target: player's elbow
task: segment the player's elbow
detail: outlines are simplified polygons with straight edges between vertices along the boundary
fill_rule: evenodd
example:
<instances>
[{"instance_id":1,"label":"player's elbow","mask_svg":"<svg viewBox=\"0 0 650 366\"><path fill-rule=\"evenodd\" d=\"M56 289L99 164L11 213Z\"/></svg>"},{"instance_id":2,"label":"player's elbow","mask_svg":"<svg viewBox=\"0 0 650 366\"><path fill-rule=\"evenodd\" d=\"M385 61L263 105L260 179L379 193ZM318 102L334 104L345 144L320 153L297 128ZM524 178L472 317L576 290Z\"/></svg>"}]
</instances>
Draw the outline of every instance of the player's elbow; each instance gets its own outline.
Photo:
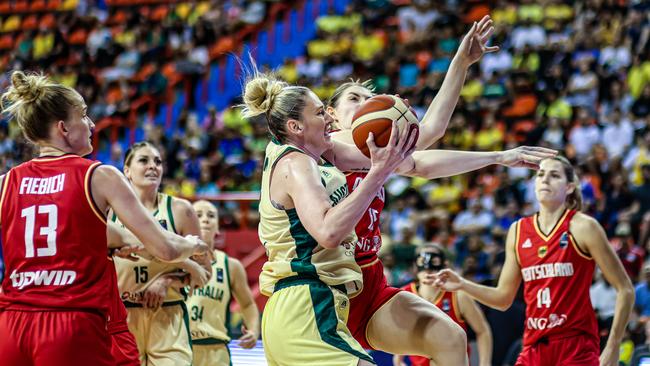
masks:
<instances>
[{"instance_id":1,"label":"player's elbow","mask_svg":"<svg viewBox=\"0 0 650 366\"><path fill-rule=\"evenodd\" d=\"M321 239L318 241L321 246L327 249L333 249L340 245L342 239L340 234L339 234L335 232L326 232L321 235Z\"/></svg>"},{"instance_id":2,"label":"player's elbow","mask_svg":"<svg viewBox=\"0 0 650 366\"><path fill-rule=\"evenodd\" d=\"M618 290L621 295L625 298L625 303L632 304L636 303L635 302L635 290L630 280L627 280L622 287Z\"/></svg>"},{"instance_id":3,"label":"player's elbow","mask_svg":"<svg viewBox=\"0 0 650 366\"><path fill-rule=\"evenodd\" d=\"M500 311L504 311L508 310L511 306L514 300L514 297L507 297L503 296L495 302L494 307L495 308Z\"/></svg>"}]
</instances>

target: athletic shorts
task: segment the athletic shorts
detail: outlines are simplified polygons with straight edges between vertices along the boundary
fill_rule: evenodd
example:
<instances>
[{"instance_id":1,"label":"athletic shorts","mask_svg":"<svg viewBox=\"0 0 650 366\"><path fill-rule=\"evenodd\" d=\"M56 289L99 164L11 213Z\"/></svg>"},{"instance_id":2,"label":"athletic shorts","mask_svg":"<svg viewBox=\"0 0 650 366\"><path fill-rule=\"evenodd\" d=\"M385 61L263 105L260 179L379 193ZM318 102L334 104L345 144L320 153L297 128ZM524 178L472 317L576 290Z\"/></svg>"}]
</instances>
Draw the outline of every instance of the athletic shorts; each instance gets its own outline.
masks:
<instances>
[{"instance_id":1,"label":"athletic shorts","mask_svg":"<svg viewBox=\"0 0 650 366\"><path fill-rule=\"evenodd\" d=\"M373 363L372 359L354 339L346 326L349 308L349 299L345 292L340 289L328 286L319 280L295 276L280 280L275 286L275 291L269 299L264 310L262 320L262 337L268 366L287 366L308 365L331 366L357 366L360 359Z\"/></svg>"},{"instance_id":2,"label":"athletic shorts","mask_svg":"<svg viewBox=\"0 0 650 366\"><path fill-rule=\"evenodd\" d=\"M543 339L535 344L528 346L524 346L517 360L515 366L554 366L558 365L567 366L599 366L599 340L595 337L584 334L575 336L565 337L558 336L547 339Z\"/></svg>"},{"instance_id":3,"label":"athletic shorts","mask_svg":"<svg viewBox=\"0 0 650 366\"><path fill-rule=\"evenodd\" d=\"M232 366L231 357L229 349L226 342L222 342L210 344L202 342L204 340L193 341L193 366Z\"/></svg>"},{"instance_id":4,"label":"athletic shorts","mask_svg":"<svg viewBox=\"0 0 650 366\"><path fill-rule=\"evenodd\" d=\"M376 259L367 264L361 266L363 277L363 288L362 292L350 300L350 313L347 325L351 333L354 337L361 345L364 349L375 349L369 343L367 337L367 327L370 320L377 311L380 308L393 297L402 290L388 285L384 272L384 268L379 258L374 258Z\"/></svg>"},{"instance_id":5,"label":"athletic shorts","mask_svg":"<svg viewBox=\"0 0 650 366\"><path fill-rule=\"evenodd\" d=\"M99 313L87 311L26 311L0 310L0 361L3 365L22 366L52 366L85 365L110 366L114 365L111 349L110 338L106 329L106 317Z\"/></svg>"},{"instance_id":6,"label":"athletic shorts","mask_svg":"<svg viewBox=\"0 0 650 366\"><path fill-rule=\"evenodd\" d=\"M128 313L128 323L129 329L135 338L139 354L141 364L149 366L190 366L192 362L192 352L188 313L184 302L180 300L165 303L158 309L143 308L140 304L125 303Z\"/></svg>"},{"instance_id":7,"label":"athletic shorts","mask_svg":"<svg viewBox=\"0 0 650 366\"><path fill-rule=\"evenodd\" d=\"M127 329L111 334L112 346L111 352L115 361L115 366L140 366L140 361L139 354L135 338L131 332Z\"/></svg>"}]
</instances>

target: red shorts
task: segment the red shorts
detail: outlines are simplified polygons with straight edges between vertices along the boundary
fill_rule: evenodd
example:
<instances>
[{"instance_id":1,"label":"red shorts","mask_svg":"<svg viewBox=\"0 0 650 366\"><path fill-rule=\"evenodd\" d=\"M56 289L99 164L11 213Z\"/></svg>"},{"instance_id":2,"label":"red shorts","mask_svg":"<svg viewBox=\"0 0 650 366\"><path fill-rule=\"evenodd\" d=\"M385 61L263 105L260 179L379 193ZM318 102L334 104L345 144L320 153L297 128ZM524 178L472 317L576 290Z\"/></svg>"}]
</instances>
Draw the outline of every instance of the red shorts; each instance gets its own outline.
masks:
<instances>
[{"instance_id":1,"label":"red shorts","mask_svg":"<svg viewBox=\"0 0 650 366\"><path fill-rule=\"evenodd\" d=\"M411 356L413 355L407 357L411 360L410 361L412 366L430 366L431 362L430 359L422 356Z\"/></svg>"},{"instance_id":2,"label":"red shorts","mask_svg":"<svg viewBox=\"0 0 650 366\"><path fill-rule=\"evenodd\" d=\"M110 366L115 365L110 351L111 347L109 336L106 330L106 318L98 313L83 311L24 311L0 310L0 353L3 364L15 366L40 366L87 365Z\"/></svg>"},{"instance_id":3,"label":"red shorts","mask_svg":"<svg viewBox=\"0 0 650 366\"><path fill-rule=\"evenodd\" d=\"M394 296L402 290L388 285L383 271L385 267L377 257L375 260L366 265L361 265L363 277L363 288L362 292L350 300L350 309L347 326L354 338L366 349L374 349L368 342L366 335L367 326L374 313Z\"/></svg>"},{"instance_id":4,"label":"red shorts","mask_svg":"<svg viewBox=\"0 0 650 366\"><path fill-rule=\"evenodd\" d=\"M517 360L515 366L554 366L558 365L567 366L599 366L599 356L600 352L598 339L586 334L577 336L563 337L554 337L543 342L539 342L530 346L524 346Z\"/></svg>"},{"instance_id":5,"label":"red shorts","mask_svg":"<svg viewBox=\"0 0 650 366\"><path fill-rule=\"evenodd\" d=\"M140 366L139 354L135 338L131 332L127 328L127 330L111 334L112 342L112 347L111 352L115 360L115 366Z\"/></svg>"}]
</instances>

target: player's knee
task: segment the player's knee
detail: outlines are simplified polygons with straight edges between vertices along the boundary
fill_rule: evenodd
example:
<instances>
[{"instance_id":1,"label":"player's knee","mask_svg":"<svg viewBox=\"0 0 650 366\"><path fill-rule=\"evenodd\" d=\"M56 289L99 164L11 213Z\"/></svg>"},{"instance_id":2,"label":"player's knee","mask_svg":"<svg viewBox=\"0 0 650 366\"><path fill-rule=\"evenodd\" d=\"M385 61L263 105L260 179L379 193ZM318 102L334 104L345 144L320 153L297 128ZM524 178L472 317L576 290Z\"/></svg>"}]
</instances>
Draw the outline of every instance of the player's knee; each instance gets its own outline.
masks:
<instances>
[{"instance_id":1,"label":"player's knee","mask_svg":"<svg viewBox=\"0 0 650 366\"><path fill-rule=\"evenodd\" d=\"M444 343L444 347L450 351L466 352L467 346L467 339L466 332L456 323L451 320L447 322L447 328L444 332L440 332L445 335L442 337L435 337L435 342L439 344L440 342Z\"/></svg>"}]
</instances>

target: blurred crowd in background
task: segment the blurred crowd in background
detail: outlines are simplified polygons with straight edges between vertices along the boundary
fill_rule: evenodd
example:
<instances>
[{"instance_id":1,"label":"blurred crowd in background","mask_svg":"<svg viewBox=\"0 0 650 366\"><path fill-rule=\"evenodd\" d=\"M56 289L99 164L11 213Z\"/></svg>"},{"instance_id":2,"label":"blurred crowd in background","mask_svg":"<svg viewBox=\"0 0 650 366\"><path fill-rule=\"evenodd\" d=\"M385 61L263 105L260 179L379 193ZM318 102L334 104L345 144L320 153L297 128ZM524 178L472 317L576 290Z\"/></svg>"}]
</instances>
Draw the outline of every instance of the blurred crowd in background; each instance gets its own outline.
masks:
<instances>
[{"instance_id":1,"label":"blurred crowd in background","mask_svg":"<svg viewBox=\"0 0 650 366\"><path fill-rule=\"evenodd\" d=\"M409 100L420 117L436 95L461 38L472 22L490 13L496 28L492 43L501 47L471 68L446 134L434 148L485 151L502 150L525 144L557 148L578 168L585 211L600 220L637 289L637 313L630 326L621 359L630 363L635 347L650 354L645 334L650 328L650 265L645 264L650 234L650 1L611 0L559 1L351 0L343 13L324 14L317 19L317 37L307 43L301 56L287 59L276 71L286 82L309 86L325 101L339 84L350 79L372 80L376 93L398 93ZM42 23L33 30L10 29L11 15L1 17L0 30L12 36L12 45L0 55L0 69L41 70L60 82L75 88L86 98L90 117L97 121L107 117L129 117L134 102L146 95L148 108L156 108L167 100L170 86L198 83L217 54L237 48L231 34L263 22L273 1L214 0L176 3L143 12L121 12L102 1L74 1L70 11L61 13L50 26ZM414 279L413 263L419 244L432 241L446 248L452 264L468 278L485 283L494 283L504 259L505 233L513 222L536 211L531 170L492 166L473 173L432 181L394 176L387 185L387 204L382 219L384 243L381 253L390 283L398 287ZM164 192L187 197L213 196L223 192L259 190L263 156L268 137L266 126L253 124L242 118L236 98L222 111L210 105L202 116L195 111L197 101L190 98L171 131L149 121L146 113L137 110L136 121L147 139L159 146L165 160ZM507 314L486 309L490 323L508 322L512 327L494 327L496 364L502 364L511 343L523 330L523 305L519 300ZM0 126L0 170L4 172L34 154L11 123L4 121ZM614 310L615 292L599 274L592 287L592 300L605 335ZM107 162L121 168L125 146L101 133L99 146L109 151ZM225 204L222 219L225 228L241 228L241 213L237 205ZM246 224L256 228L256 207L253 201ZM0 85L7 86L9 73L0 74Z\"/></svg>"}]
</instances>

